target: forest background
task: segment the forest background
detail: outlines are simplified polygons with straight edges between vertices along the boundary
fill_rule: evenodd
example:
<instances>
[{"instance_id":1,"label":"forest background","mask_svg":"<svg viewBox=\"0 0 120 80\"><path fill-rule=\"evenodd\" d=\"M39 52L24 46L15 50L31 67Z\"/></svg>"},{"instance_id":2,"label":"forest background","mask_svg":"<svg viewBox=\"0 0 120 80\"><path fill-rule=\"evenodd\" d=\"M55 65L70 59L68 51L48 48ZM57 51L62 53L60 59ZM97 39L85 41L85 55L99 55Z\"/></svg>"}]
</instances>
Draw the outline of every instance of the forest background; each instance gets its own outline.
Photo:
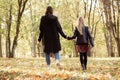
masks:
<instances>
[{"instance_id":1,"label":"forest background","mask_svg":"<svg viewBox=\"0 0 120 80\"><path fill-rule=\"evenodd\" d=\"M91 49L89 56L92 57L120 57L120 28L119 30L120 22L120 1L118 0L0 0L0 57L6 57L10 58L19 57L38 57L43 56L43 48L42 44L37 44L37 40L39 35L39 29L40 19L45 13L46 8L49 4L53 7L54 11L54 15L58 16L58 18L65 34L69 36L73 35L74 27L76 26L76 22L78 17L81 16L85 19L86 26L89 26L93 37L94 39L95 44L94 48ZM78 55L75 55L74 39L73 41L69 41L60 37L62 49L59 53L63 56L76 56Z\"/></svg>"}]
</instances>

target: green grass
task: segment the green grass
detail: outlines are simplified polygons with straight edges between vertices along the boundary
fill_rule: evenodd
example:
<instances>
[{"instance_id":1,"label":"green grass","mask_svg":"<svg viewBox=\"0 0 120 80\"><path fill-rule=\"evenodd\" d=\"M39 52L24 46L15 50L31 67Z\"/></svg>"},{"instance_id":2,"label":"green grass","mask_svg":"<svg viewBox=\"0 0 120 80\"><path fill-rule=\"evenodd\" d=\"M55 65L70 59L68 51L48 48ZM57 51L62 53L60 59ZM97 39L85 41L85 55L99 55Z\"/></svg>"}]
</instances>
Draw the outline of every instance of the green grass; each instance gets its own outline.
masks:
<instances>
[{"instance_id":1,"label":"green grass","mask_svg":"<svg viewBox=\"0 0 120 80\"><path fill-rule=\"evenodd\" d=\"M81 68L79 60L79 58L66 58L62 57L61 60L61 69L60 69L56 66L54 58L51 58L51 68L49 71L47 68L46 63L44 58L15 58L11 59L7 58L0 58L0 80L119 80L120 78L120 58L88 58L88 69L86 71L82 71Z\"/></svg>"}]
</instances>

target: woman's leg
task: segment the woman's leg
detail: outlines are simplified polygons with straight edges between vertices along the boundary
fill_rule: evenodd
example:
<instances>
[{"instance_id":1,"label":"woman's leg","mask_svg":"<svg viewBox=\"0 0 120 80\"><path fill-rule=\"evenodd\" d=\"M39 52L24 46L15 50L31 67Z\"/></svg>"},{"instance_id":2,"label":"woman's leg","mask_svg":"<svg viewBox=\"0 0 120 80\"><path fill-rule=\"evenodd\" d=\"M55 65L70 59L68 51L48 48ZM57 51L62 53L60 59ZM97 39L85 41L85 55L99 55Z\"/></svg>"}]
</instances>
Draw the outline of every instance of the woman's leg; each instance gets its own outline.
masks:
<instances>
[{"instance_id":1,"label":"woman's leg","mask_svg":"<svg viewBox=\"0 0 120 80\"><path fill-rule=\"evenodd\" d=\"M56 64L59 64L60 60L59 52L55 52L57 53L54 53L55 61L56 59Z\"/></svg>"}]
</instances>

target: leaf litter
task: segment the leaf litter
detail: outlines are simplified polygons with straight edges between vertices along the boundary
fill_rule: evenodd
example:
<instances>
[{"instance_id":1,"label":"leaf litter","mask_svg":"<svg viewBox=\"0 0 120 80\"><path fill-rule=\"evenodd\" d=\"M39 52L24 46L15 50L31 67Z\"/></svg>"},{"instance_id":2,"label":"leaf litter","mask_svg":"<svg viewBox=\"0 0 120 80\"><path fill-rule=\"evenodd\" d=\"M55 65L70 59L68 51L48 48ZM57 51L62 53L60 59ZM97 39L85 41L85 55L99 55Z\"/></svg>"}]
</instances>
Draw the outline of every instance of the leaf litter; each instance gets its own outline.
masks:
<instances>
[{"instance_id":1,"label":"leaf litter","mask_svg":"<svg viewBox=\"0 0 120 80\"><path fill-rule=\"evenodd\" d=\"M11 59L7 58L0 58L0 80L119 80L120 78L120 61L119 57L117 60L116 58L111 60L111 59L107 58L109 59L104 58L106 59L89 58L88 61L88 69L86 71L82 71L80 66L79 59L77 58L75 58L61 59L61 68L58 68L55 63L54 59L51 59L51 68L52 69L48 70L46 65L45 62L44 58L29 58L31 59L15 58Z\"/></svg>"}]
</instances>

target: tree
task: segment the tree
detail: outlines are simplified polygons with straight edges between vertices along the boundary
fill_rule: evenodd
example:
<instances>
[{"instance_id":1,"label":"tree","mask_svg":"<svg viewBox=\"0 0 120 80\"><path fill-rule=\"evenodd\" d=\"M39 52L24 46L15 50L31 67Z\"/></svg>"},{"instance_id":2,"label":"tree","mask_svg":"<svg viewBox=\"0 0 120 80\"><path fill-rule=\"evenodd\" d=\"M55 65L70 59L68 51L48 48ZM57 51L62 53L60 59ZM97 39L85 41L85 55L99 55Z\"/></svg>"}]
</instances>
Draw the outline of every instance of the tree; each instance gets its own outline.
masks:
<instances>
[{"instance_id":1,"label":"tree","mask_svg":"<svg viewBox=\"0 0 120 80\"><path fill-rule=\"evenodd\" d=\"M14 57L15 51L17 46L17 42L19 35L20 29L19 31L20 27L20 24L23 12L24 12L25 7L28 0L18 0L18 11L16 25L16 35L14 37L12 46L12 50L9 57L12 58Z\"/></svg>"},{"instance_id":2,"label":"tree","mask_svg":"<svg viewBox=\"0 0 120 80\"><path fill-rule=\"evenodd\" d=\"M120 27L119 29L120 23L120 1L119 0L113 1L115 0L112 0L111 5L111 9L112 13L110 13L111 18L110 19L110 24L112 29L112 33L117 45L118 56L120 57L120 34L119 36L120 32ZM116 8L115 9L115 7L116 7Z\"/></svg>"},{"instance_id":3,"label":"tree","mask_svg":"<svg viewBox=\"0 0 120 80\"><path fill-rule=\"evenodd\" d=\"M7 29L6 33L7 31L6 42L6 57L10 57L11 51L10 52L11 43L10 34L12 21L12 0L11 1L9 5L9 9L6 14L6 19Z\"/></svg>"},{"instance_id":4,"label":"tree","mask_svg":"<svg viewBox=\"0 0 120 80\"><path fill-rule=\"evenodd\" d=\"M5 27L5 25L3 25L4 22L8 22L6 21L5 21L7 12L8 12L8 9L6 8L7 4L7 1L3 1L1 2L0 0L0 12L1 10L0 17L0 57L2 57L2 53L3 49L1 48L3 48L2 44L3 46L2 41L3 40L4 40L6 39L3 39L2 34L3 34L4 37L4 35L3 32L6 32L2 30L5 30L1 27Z\"/></svg>"},{"instance_id":5,"label":"tree","mask_svg":"<svg viewBox=\"0 0 120 80\"><path fill-rule=\"evenodd\" d=\"M104 12L103 17L103 19L105 23L104 23L106 27L107 30L105 34L107 47L108 51L108 55L112 57L116 56L115 55L115 53L113 47L113 37L115 39L117 46L118 56L120 56L120 40L119 31L120 33L119 24L119 19L120 9L119 4L120 6L120 1L119 0L113 1L115 0L106 0L108 1L104 0L101 0L101 1L103 5Z\"/></svg>"},{"instance_id":6,"label":"tree","mask_svg":"<svg viewBox=\"0 0 120 80\"><path fill-rule=\"evenodd\" d=\"M1 29L1 25L0 27L0 57L2 57L2 37L1 34L2 36Z\"/></svg>"}]
</instances>

